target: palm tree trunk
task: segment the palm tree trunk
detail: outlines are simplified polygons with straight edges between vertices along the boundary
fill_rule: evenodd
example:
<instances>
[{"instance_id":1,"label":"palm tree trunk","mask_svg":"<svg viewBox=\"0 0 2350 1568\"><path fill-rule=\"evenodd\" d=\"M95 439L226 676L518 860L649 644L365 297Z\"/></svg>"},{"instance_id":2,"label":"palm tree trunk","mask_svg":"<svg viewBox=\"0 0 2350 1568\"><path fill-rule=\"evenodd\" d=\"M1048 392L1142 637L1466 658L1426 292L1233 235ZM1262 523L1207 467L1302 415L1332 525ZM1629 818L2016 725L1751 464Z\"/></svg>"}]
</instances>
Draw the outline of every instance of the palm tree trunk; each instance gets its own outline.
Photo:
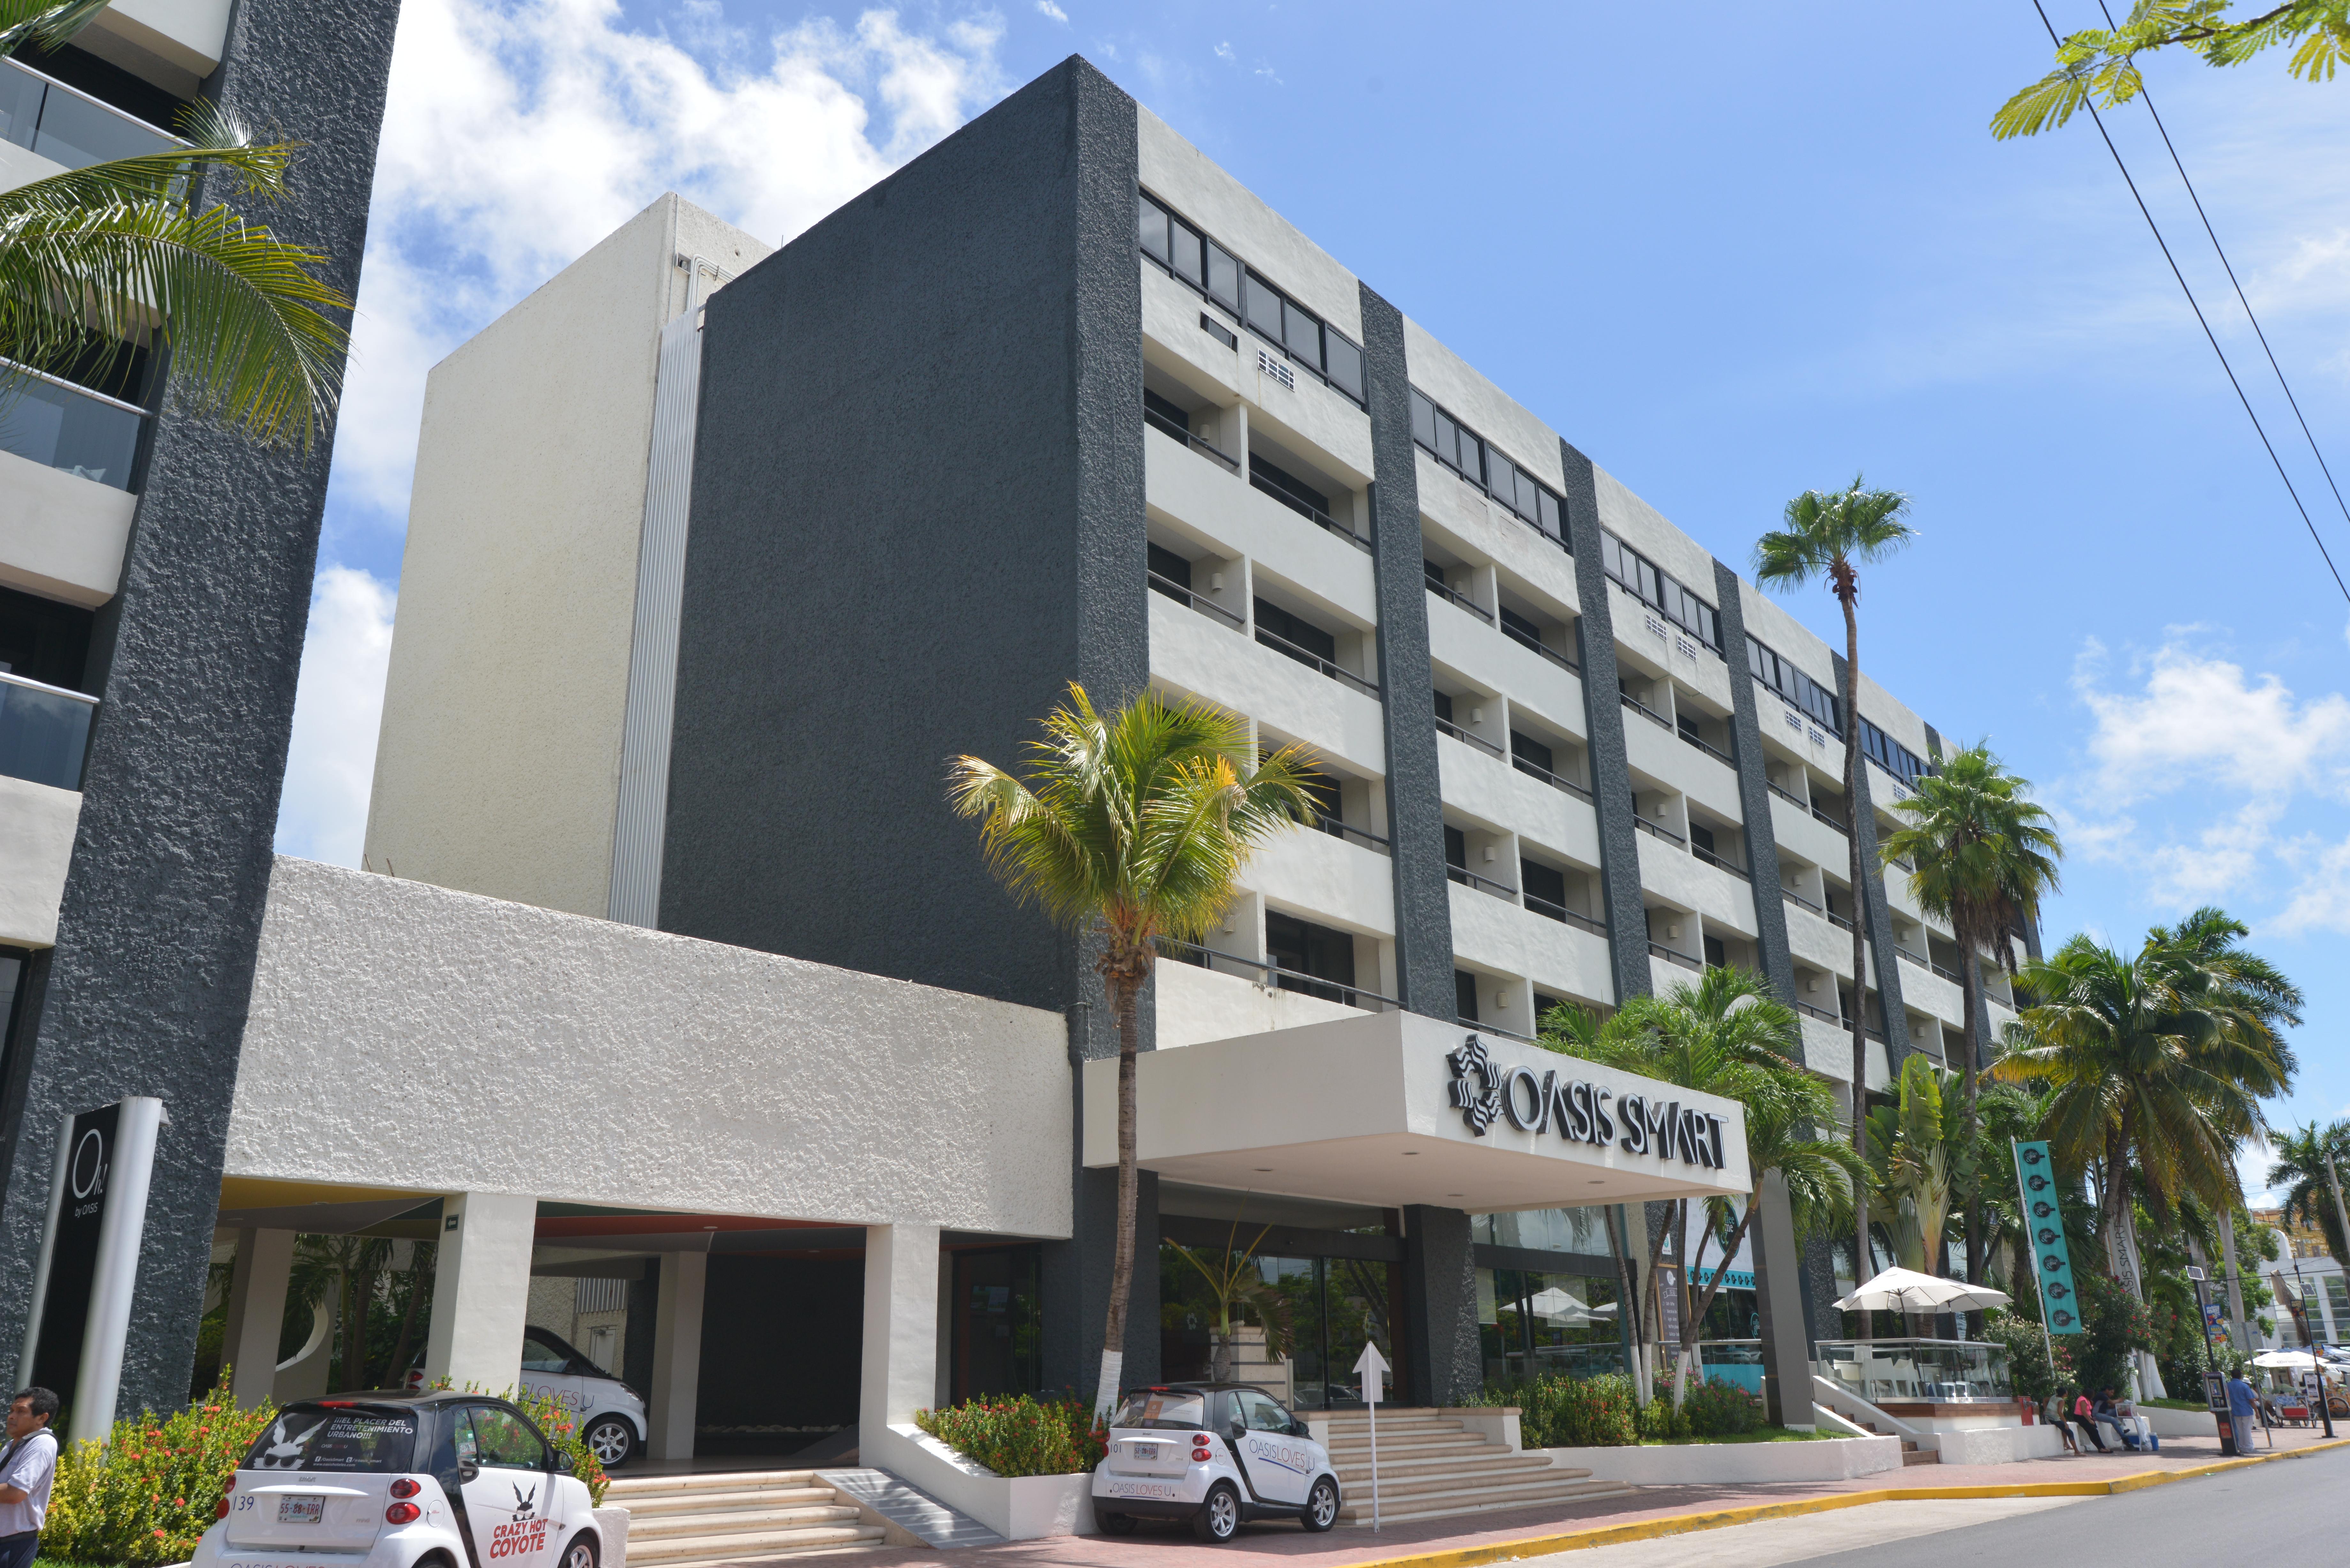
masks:
<instances>
[{"instance_id":1,"label":"palm tree trunk","mask_svg":"<svg viewBox=\"0 0 2350 1568\"><path fill-rule=\"evenodd\" d=\"M1138 1182L1136 1139L1136 1083L1140 980L1131 973L1131 960L1107 970L1105 977L1118 1021L1119 1053L1118 1115L1118 1210L1109 1295L1095 1409L1097 1421L1106 1421L1119 1394L1135 1250Z\"/></svg>"},{"instance_id":2,"label":"palm tree trunk","mask_svg":"<svg viewBox=\"0 0 2350 1568\"><path fill-rule=\"evenodd\" d=\"M1855 586L1849 566L1839 561L1835 579L1836 594L1842 607L1847 642L1843 717L1846 744L1844 780L1853 932L1854 1011L1850 1021L1853 1051L1852 1097L1852 1137L1856 1153L1866 1159L1866 1116L1867 1048L1865 1021L1867 967L1866 940L1866 897L1859 821L1858 780L1860 756L1857 701L1858 660ZM1856 1204L1856 1290L1869 1278L1870 1253L1866 1204ZM1859 1313L1858 1339L1873 1338L1872 1314Z\"/></svg>"},{"instance_id":3,"label":"palm tree trunk","mask_svg":"<svg viewBox=\"0 0 2350 1568\"><path fill-rule=\"evenodd\" d=\"M1982 978L1980 957L1970 930L1957 931L1961 947L1964 1046L1963 1072L1968 1148L1975 1151L1980 1144L1979 1077L1981 1067L1977 1033L1982 1018ZM1984 1261L1981 1203L1982 1173L1979 1158L1973 1164L1965 1198L1965 1250L1967 1280L1971 1286L1981 1283ZM1966 1314L1969 1338L1981 1337L1984 1316L1980 1310Z\"/></svg>"}]
</instances>

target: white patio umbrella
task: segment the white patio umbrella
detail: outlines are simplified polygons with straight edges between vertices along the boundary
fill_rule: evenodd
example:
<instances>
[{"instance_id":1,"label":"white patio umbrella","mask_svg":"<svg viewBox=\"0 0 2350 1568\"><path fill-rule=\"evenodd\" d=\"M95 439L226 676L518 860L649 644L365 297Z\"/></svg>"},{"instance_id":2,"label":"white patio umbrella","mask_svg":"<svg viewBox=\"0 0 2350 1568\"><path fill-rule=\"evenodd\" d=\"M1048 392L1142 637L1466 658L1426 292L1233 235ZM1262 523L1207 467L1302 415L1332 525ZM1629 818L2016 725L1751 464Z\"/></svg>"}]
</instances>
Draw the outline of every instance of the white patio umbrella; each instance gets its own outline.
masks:
<instances>
[{"instance_id":1,"label":"white patio umbrella","mask_svg":"<svg viewBox=\"0 0 2350 1568\"><path fill-rule=\"evenodd\" d=\"M2314 1369L2314 1362L2306 1351L2280 1350L2265 1351L2252 1358L2251 1364L2256 1367L2272 1370L2305 1371Z\"/></svg>"},{"instance_id":2,"label":"white patio umbrella","mask_svg":"<svg viewBox=\"0 0 2350 1568\"><path fill-rule=\"evenodd\" d=\"M1962 1311L2007 1306L2010 1295L1991 1288L1893 1267L1832 1304L1845 1311L1895 1311L1918 1314Z\"/></svg>"},{"instance_id":3,"label":"white patio umbrella","mask_svg":"<svg viewBox=\"0 0 2350 1568\"><path fill-rule=\"evenodd\" d=\"M1564 1289L1553 1286L1534 1294L1527 1300L1531 1310L1546 1322L1571 1324L1586 1324L1594 1321L1592 1310L1587 1304Z\"/></svg>"}]
</instances>

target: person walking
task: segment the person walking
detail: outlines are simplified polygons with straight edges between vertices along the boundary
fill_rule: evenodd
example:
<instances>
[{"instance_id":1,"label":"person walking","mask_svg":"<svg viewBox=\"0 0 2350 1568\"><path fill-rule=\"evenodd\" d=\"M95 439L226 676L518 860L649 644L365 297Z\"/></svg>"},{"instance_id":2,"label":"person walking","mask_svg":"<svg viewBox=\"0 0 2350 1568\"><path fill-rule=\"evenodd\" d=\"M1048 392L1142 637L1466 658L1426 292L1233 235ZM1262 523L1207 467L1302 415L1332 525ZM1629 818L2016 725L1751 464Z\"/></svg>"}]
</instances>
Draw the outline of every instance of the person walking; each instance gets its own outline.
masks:
<instances>
[{"instance_id":1,"label":"person walking","mask_svg":"<svg viewBox=\"0 0 2350 1568\"><path fill-rule=\"evenodd\" d=\"M57 1394L36 1386L15 1395L5 1420L9 1444L0 1454L0 1568L31 1568L37 1552L55 1474L57 1443L48 1426L61 1405Z\"/></svg>"},{"instance_id":2,"label":"person walking","mask_svg":"<svg viewBox=\"0 0 2350 1568\"><path fill-rule=\"evenodd\" d=\"M2072 1407L2073 1422L2102 1455L2108 1451L2097 1428L2093 1404L2085 1389L2075 1389Z\"/></svg>"}]
</instances>

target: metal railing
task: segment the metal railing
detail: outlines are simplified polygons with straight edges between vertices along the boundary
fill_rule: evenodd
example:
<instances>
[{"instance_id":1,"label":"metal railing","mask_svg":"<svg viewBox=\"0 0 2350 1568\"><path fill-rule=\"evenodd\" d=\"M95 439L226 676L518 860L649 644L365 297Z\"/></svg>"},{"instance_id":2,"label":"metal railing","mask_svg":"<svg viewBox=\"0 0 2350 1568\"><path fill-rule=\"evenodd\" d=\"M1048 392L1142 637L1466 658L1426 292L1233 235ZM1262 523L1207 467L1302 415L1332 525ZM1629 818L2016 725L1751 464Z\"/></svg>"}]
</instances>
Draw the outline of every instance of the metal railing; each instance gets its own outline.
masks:
<instances>
[{"instance_id":1,"label":"metal railing","mask_svg":"<svg viewBox=\"0 0 2350 1568\"><path fill-rule=\"evenodd\" d=\"M1651 940L1648 944L1648 954L1690 970L1701 971L1704 966L1699 960Z\"/></svg>"},{"instance_id":2,"label":"metal railing","mask_svg":"<svg viewBox=\"0 0 2350 1568\"><path fill-rule=\"evenodd\" d=\"M1522 894L1523 906L1534 913L1579 928L1598 936L1606 936L1608 929L1603 922L1531 894Z\"/></svg>"},{"instance_id":3,"label":"metal railing","mask_svg":"<svg viewBox=\"0 0 2350 1568\"><path fill-rule=\"evenodd\" d=\"M1244 618L1208 598L1204 596L1155 572L1149 572L1149 588L1245 634L1246 628Z\"/></svg>"},{"instance_id":4,"label":"metal railing","mask_svg":"<svg viewBox=\"0 0 2350 1568\"><path fill-rule=\"evenodd\" d=\"M1745 880L1752 881L1751 873L1745 868L1728 860L1715 853L1693 843L1690 846L1692 855L1702 862Z\"/></svg>"},{"instance_id":5,"label":"metal railing","mask_svg":"<svg viewBox=\"0 0 2350 1568\"><path fill-rule=\"evenodd\" d=\"M1542 642L1536 638L1506 621L1499 623L1503 633L1513 640L1569 672L1580 674L1580 665L1571 658Z\"/></svg>"},{"instance_id":6,"label":"metal railing","mask_svg":"<svg viewBox=\"0 0 2350 1568\"><path fill-rule=\"evenodd\" d=\"M1447 599L1489 625L1494 624L1494 615L1461 592L1424 574L1424 583L1429 591Z\"/></svg>"},{"instance_id":7,"label":"metal railing","mask_svg":"<svg viewBox=\"0 0 2350 1568\"><path fill-rule=\"evenodd\" d=\"M1843 929L1849 931L1853 929L1851 923L1847 919L1783 887L1783 895L1786 899L1802 907Z\"/></svg>"},{"instance_id":8,"label":"metal railing","mask_svg":"<svg viewBox=\"0 0 2350 1568\"><path fill-rule=\"evenodd\" d=\"M146 410L138 406L12 360L0 359L0 451L119 490L128 490Z\"/></svg>"},{"instance_id":9,"label":"metal railing","mask_svg":"<svg viewBox=\"0 0 2350 1568\"><path fill-rule=\"evenodd\" d=\"M1321 673L1370 697L1376 698L1380 694L1378 686L1259 626L1254 634L1257 641L1287 657L1315 670Z\"/></svg>"},{"instance_id":10,"label":"metal railing","mask_svg":"<svg viewBox=\"0 0 2350 1568\"><path fill-rule=\"evenodd\" d=\"M1734 770L1737 764L1735 759L1731 754L1713 746L1690 731L1685 729L1679 732L1680 740L1714 757Z\"/></svg>"},{"instance_id":11,"label":"metal railing","mask_svg":"<svg viewBox=\"0 0 2350 1568\"><path fill-rule=\"evenodd\" d=\"M1954 984L1964 984L1961 975L1930 961L1929 957L1918 954L1896 943L1896 951L1901 956L1918 967L1927 969L1936 975Z\"/></svg>"},{"instance_id":12,"label":"metal railing","mask_svg":"<svg viewBox=\"0 0 2350 1568\"><path fill-rule=\"evenodd\" d=\"M67 791L79 792L89 732L99 701L95 697L0 671L0 774Z\"/></svg>"},{"instance_id":13,"label":"metal railing","mask_svg":"<svg viewBox=\"0 0 2350 1568\"><path fill-rule=\"evenodd\" d=\"M1675 727L1670 721L1627 691L1618 691L1622 704L1641 713L1669 733L1675 732Z\"/></svg>"},{"instance_id":14,"label":"metal railing","mask_svg":"<svg viewBox=\"0 0 2350 1568\"><path fill-rule=\"evenodd\" d=\"M1441 716L1434 718L1435 727L1442 732L1498 758L1505 755L1499 746L1471 732Z\"/></svg>"},{"instance_id":15,"label":"metal railing","mask_svg":"<svg viewBox=\"0 0 2350 1568\"><path fill-rule=\"evenodd\" d=\"M1241 468L1239 460L1217 448L1204 438L1146 405L1144 411L1147 424L1216 461L1232 472L1238 473Z\"/></svg>"},{"instance_id":16,"label":"metal railing","mask_svg":"<svg viewBox=\"0 0 2350 1568\"><path fill-rule=\"evenodd\" d=\"M1382 855L1392 856L1392 849L1389 840L1325 814L1317 814L1312 826L1327 835L1359 844Z\"/></svg>"},{"instance_id":17,"label":"metal railing","mask_svg":"<svg viewBox=\"0 0 2350 1568\"><path fill-rule=\"evenodd\" d=\"M1488 1022L1470 1019L1461 1019L1456 1016L1456 1023L1461 1026L1482 1033L1496 1034L1527 1044L1536 1044L1535 1038Z\"/></svg>"},{"instance_id":18,"label":"metal railing","mask_svg":"<svg viewBox=\"0 0 2350 1568\"><path fill-rule=\"evenodd\" d=\"M1837 832L1849 836L1850 828L1843 820L1830 815L1814 804L1809 807L1812 816Z\"/></svg>"},{"instance_id":19,"label":"metal railing","mask_svg":"<svg viewBox=\"0 0 2350 1568\"><path fill-rule=\"evenodd\" d=\"M1794 1004L1798 1011L1802 1013L1839 1028L1846 1027L1846 1021L1838 1015L1804 1002L1798 1000Z\"/></svg>"},{"instance_id":20,"label":"metal railing","mask_svg":"<svg viewBox=\"0 0 2350 1568\"><path fill-rule=\"evenodd\" d=\"M1686 847L1686 841L1681 837L1639 815L1636 812L1634 819L1637 827L1661 840L1680 847Z\"/></svg>"},{"instance_id":21,"label":"metal railing","mask_svg":"<svg viewBox=\"0 0 2350 1568\"><path fill-rule=\"evenodd\" d=\"M1325 979L1270 962L1239 957L1197 944L1162 937L1154 940L1161 957L1215 971L1220 964L1245 972L1264 989L1291 991L1347 1004L1373 1012L1402 1009L1401 1002L1364 989Z\"/></svg>"},{"instance_id":22,"label":"metal railing","mask_svg":"<svg viewBox=\"0 0 2350 1568\"><path fill-rule=\"evenodd\" d=\"M165 151L187 145L182 140L54 78L14 60L0 61L0 138L71 171L101 162Z\"/></svg>"},{"instance_id":23,"label":"metal railing","mask_svg":"<svg viewBox=\"0 0 2350 1568\"><path fill-rule=\"evenodd\" d=\"M1766 780L1766 786L1769 791L1800 808L1808 810L1808 803L1775 783Z\"/></svg>"},{"instance_id":24,"label":"metal railing","mask_svg":"<svg viewBox=\"0 0 2350 1568\"><path fill-rule=\"evenodd\" d=\"M1253 469L1248 475L1252 486L1367 553L1371 551L1371 543L1323 510L1271 481Z\"/></svg>"},{"instance_id":25,"label":"metal railing","mask_svg":"<svg viewBox=\"0 0 2350 1568\"><path fill-rule=\"evenodd\" d=\"M1447 863L1448 877L1454 882L1471 887L1506 902L1515 903L1519 897L1519 890L1506 884L1469 870L1465 867Z\"/></svg>"},{"instance_id":26,"label":"metal railing","mask_svg":"<svg viewBox=\"0 0 2350 1568\"><path fill-rule=\"evenodd\" d=\"M1555 774L1513 753L1510 759L1514 769L1587 803L1595 801L1592 793L1582 785Z\"/></svg>"}]
</instances>

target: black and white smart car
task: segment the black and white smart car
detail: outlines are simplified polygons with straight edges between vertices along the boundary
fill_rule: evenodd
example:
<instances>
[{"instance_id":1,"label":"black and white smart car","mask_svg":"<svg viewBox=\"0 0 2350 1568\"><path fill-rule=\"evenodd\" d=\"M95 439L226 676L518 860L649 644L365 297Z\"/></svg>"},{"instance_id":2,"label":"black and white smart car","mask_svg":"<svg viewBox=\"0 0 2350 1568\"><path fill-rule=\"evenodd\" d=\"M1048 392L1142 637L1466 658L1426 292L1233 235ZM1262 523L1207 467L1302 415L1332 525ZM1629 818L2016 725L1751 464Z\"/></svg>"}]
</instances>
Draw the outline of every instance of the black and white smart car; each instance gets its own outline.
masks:
<instances>
[{"instance_id":1,"label":"black and white smart car","mask_svg":"<svg viewBox=\"0 0 2350 1568\"><path fill-rule=\"evenodd\" d=\"M649 1428L647 1403L632 1386L609 1374L550 1330L531 1324L525 1328L520 1364L521 1385L530 1393L554 1401L576 1420L579 1435L608 1471L626 1464L640 1451ZM406 1376L407 1388L422 1390L424 1352L421 1347Z\"/></svg>"},{"instance_id":2,"label":"black and white smart car","mask_svg":"<svg viewBox=\"0 0 2350 1568\"><path fill-rule=\"evenodd\" d=\"M1328 1531L1342 1507L1339 1485L1327 1451L1309 1436L1308 1428L1263 1390L1245 1384L1191 1383L1143 1387L1126 1392L1109 1424L1107 1452L1095 1469L1091 1489L1097 1523L1107 1534L1129 1533L1141 1519L1189 1520L1200 1539L1211 1542L1229 1542L1243 1521L1295 1518L1310 1532Z\"/></svg>"},{"instance_id":3,"label":"black and white smart car","mask_svg":"<svg viewBox=\"0 0 2350 1568\"><path fill-rule=\"evenodd\" d=\"M216 1523L204 1532L190 1568L314 1568L328 1559L350 1568L597 1568L604 1548L588 1490L524 1413L500 1399L447 1392L370 1394L297 1402L284 1408L234 1473Z\"/></svg>"}]
</instances>

